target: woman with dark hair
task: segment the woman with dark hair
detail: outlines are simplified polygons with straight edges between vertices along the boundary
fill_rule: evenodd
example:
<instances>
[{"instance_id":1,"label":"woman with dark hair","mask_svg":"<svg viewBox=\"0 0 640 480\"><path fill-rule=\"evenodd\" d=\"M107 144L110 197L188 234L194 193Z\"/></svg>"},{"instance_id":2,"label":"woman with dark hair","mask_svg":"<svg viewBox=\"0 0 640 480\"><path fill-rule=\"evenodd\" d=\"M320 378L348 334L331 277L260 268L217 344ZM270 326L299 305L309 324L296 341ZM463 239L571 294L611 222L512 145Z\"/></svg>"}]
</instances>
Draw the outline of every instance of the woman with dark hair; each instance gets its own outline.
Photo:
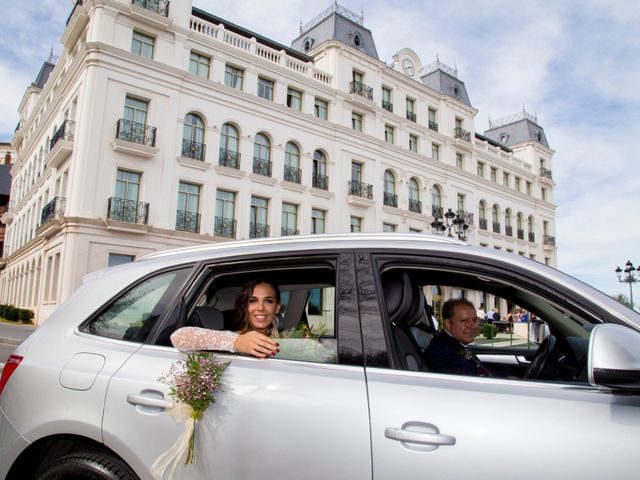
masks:
<instances>
[{"instance_id":1,"label":"woman with dark hair","mask_svg":"<svg viewBox=\"0 0 640 480\"><path fill-rule=\"evenodd\" d=\"M179 351L218 350L246 353L261 358L265 358L275 354L278 350L278 342L269 336L277 336L278 319L277 314L280 308L280 292L277 285L261 279L257 279L249 282L244 285L234 305L235 317L238 327L238 332L213 330L196 327L184 327L177 330L171 335L171 342Z\"/></svg>"}]
</instances>

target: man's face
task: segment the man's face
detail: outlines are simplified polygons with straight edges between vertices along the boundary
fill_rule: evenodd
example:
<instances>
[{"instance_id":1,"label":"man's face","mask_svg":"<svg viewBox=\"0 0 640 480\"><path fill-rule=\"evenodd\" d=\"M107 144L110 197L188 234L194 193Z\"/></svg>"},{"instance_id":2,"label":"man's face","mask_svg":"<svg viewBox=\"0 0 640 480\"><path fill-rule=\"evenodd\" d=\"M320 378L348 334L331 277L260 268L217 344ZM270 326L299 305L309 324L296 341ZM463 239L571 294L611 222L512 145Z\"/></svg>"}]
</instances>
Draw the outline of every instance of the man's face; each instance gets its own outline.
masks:
<instances>
[{"instance_id":1,"label":"man's face","mask_svg":"<svg viewBox=\"0 0 640 480\"><path fill-rule=\"evenodd\" d=\"M452 318L444 319L444 323L445 327L450 334L460 342L466 345L474 341L475 337L479 334L479 319L477 318L475 309L466 305L455 305Z\"/></svg>"}]
</instances>

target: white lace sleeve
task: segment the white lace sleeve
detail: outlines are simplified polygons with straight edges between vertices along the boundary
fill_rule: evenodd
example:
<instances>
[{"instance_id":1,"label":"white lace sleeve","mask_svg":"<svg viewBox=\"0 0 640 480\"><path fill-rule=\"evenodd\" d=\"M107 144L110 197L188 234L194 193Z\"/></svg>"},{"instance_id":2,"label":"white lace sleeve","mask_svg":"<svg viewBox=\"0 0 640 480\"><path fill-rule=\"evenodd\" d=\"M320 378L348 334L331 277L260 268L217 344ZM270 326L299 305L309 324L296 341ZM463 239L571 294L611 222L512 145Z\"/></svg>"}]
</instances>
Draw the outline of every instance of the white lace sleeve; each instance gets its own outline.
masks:
<instances>
[{"instance_id":1,"label":"white lace sleeve","mask_svg":"<svg viewBox=\"0 0 640 480\"><path fill-rule=\"evenodd\" d=\"M239 334L231 331L219 331L196 327L184 327L175 331L170 338L172 343L175 348L181 351L186 352L202 350L216 350L234 352L233 344Z\"/></svg>"}]
</instances>

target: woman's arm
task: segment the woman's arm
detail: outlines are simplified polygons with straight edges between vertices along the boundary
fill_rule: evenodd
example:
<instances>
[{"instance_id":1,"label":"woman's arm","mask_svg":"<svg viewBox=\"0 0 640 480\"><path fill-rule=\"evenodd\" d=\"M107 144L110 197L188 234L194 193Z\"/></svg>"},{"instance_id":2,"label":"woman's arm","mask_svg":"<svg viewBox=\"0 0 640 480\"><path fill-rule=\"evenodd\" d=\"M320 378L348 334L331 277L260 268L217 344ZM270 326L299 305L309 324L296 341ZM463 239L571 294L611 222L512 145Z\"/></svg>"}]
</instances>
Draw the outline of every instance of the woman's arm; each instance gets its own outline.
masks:
<instances>
[{"instance_id":1,"label":"woman's arm","mask_svg":"<svg viewBox=\"0 0 640 480\"><path fill-rule=\"evenodd\" d=\"M184 352L203 350L214 350L246 353L257 357L264 358L271 355L276 355L278 345L276 341L256 331L252 331L242 334L229 331L219 331L196 327L184 327L175 331L171 336L171 341L175 348Z\"/></svg>"}]
</instances>

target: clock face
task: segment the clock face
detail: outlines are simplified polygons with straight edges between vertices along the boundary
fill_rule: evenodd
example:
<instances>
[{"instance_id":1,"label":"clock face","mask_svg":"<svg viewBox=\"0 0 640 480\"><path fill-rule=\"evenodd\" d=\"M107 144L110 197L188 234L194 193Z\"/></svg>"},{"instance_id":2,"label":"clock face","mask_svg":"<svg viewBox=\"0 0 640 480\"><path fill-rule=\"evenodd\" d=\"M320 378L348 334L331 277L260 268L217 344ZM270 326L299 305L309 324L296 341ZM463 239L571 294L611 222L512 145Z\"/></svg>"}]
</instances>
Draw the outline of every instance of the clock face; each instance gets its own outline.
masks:
<instances>
[{"instance_id":1,"label":"clock face","mask_svg":"<svg viewBox=\"0 0 640 480\"><path fill-rule=\"evenodd\" d=\"M405 73L409 76L413 76L415 72L414 66L410 59L405 59L403 62L403 69Z\"/></svg>"}]
</instances>

